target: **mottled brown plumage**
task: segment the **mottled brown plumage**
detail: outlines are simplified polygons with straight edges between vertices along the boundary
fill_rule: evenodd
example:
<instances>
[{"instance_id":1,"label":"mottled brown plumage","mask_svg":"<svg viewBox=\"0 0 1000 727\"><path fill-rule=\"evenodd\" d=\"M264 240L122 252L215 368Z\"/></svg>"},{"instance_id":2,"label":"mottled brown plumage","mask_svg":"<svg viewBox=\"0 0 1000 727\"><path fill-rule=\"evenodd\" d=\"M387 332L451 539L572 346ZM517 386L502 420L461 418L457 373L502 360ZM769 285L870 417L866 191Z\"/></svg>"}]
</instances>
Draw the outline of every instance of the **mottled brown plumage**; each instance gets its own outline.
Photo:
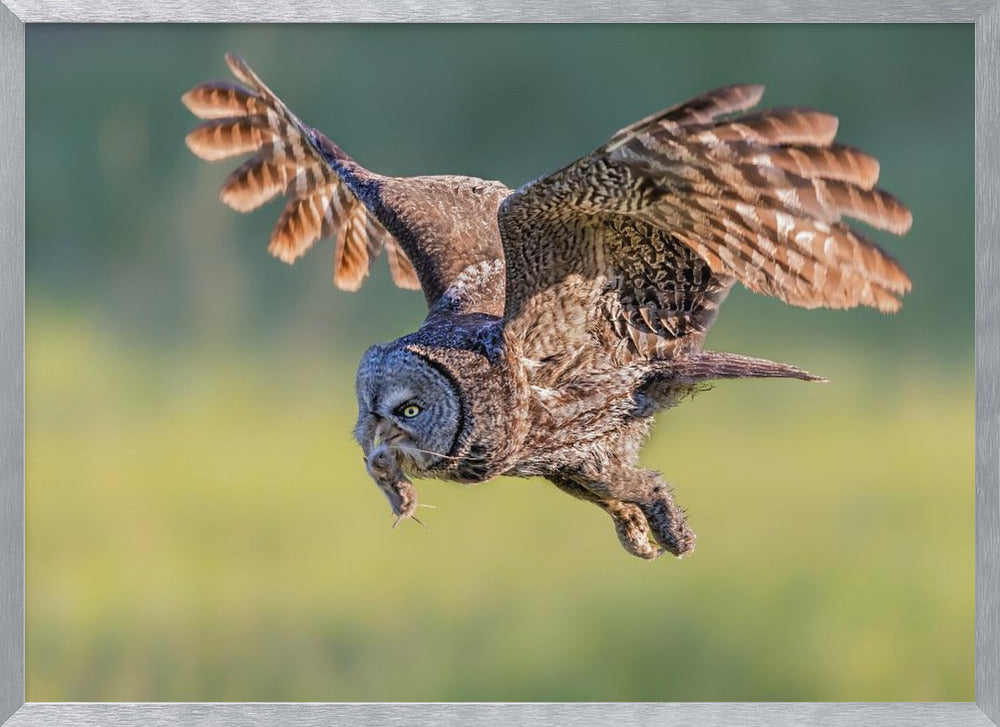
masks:
<instances>
[{"instance_id":1,"label":"mottled brown plumage","mask_svg":"<svg viewBox=\"0 0 1000 727\"><path fill-rule=\"evenodd\" d=\"M193 114L208 120L186 137L192 152L211 161L248 153L254 155L227 179L219 196L238 211L251 211L281 193L288 197L267 249L290 264L322 238L334 239L334 280L341 289L357 290L383 248L396 284L423 290L430 311L419 331L368 350L358 370L358 437L369 469L398 517L413 517L416 492L404 473L477 483L499 475L544 476L565 492L598 505L610 515L623 548L638 557L691 553L695 539L665 482L655 473L637 468L638 454L656 412L676 403L710 379L752 377L818 378L796 368L760 359L702 350L705 336L734 283L802 307L846 308L863 305L894 312L911 283L896 261L844 222L848 217L900 235L912 224L908 209L877 187L878 161L858 150L834 143L836 117L806 109L776 109L747 113L762 97L763 86L721 88L633 123L588 156L512 191L498 182L458 176L392 178L366 170L322 134L301 122L237 56L226 58L240 85L220 82L198 85L182 98Z\"/></svg>"}]
</instances>

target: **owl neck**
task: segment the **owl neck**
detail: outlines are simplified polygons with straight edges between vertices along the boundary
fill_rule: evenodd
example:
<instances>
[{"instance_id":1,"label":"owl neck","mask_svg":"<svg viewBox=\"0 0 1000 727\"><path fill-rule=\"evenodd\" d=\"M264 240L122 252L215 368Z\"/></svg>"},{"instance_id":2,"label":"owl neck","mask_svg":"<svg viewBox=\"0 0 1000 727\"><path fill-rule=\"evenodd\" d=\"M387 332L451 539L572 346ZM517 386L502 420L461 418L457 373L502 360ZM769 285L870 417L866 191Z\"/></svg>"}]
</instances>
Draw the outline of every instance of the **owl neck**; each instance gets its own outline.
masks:
<instances>
[{"instance_id":1,"label":"owl neck","mask_svg":"<svg viewBox=\"0 0 1000 727\"><path fill-rule=\"evenodd\" d=\"M461 411L461 424L440 476L464 482L477 482L487 480L509 471L518 460L527 434L527 385L518 374L519 369L511 366L509 353L501 349L491 351L489 356L476 338L494 324L488 324L478 330L464 332L426 326L406 339L407 348L420 355L451 381L460 401ZM497 338L496 345L503 347L502 338Z\"/></svg>"}]
</instances>

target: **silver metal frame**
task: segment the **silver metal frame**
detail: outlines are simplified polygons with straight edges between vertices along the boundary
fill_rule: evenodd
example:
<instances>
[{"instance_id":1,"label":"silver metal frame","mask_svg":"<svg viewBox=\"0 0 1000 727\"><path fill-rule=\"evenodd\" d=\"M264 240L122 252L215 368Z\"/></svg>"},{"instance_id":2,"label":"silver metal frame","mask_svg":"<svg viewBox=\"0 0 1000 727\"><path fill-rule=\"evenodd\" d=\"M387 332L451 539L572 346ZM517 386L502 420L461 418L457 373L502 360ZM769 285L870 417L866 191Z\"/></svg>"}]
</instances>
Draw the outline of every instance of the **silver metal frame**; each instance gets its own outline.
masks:
<instances>
[{"instance_id":1,"label":"silver metal frame","mask_svg":"<svg viewBox=\"0 0 1000 727\"><path fill-rule=\"evenodd\" d=\"M892 726L984 727L1000 725L1000 0L826 0L792 7L784 0L653 0L497 0L481 8L466 0L412 0L392 8L386 0L367 0L341 5L321 0L241 0L220 5L208 0L163 3L159 0L48 0L36 3L23 0L0 0L0 439L0 723L13 727L36 725L220 725L463 725L479 723L528 726L624 723L638 725L821 725L828 727L868 724ZM25 125L24 23L42 22L279 22L390 21L617 21L724 22L751 18L760 22L975 22L976 134L976 703L886 703L437 704L128 704L24 703L24 236Z\"/></svg>"}]
</instances>

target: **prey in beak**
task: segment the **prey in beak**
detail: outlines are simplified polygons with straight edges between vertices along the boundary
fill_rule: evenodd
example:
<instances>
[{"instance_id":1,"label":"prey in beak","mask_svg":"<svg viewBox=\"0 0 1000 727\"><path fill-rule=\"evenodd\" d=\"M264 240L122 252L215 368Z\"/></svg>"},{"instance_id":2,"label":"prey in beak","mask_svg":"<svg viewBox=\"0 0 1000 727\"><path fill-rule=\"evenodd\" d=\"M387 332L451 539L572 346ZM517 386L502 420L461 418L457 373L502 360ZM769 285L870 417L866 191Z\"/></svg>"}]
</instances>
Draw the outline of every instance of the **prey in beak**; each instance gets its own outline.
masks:
<instances>
[{"instance_id":1,"label":"prey in beak","mask_svg":"<svg viewBox=\"0 0 1000 727\"><path fill-rule=\"evenodd\" d=\"M410 518L423 525L414 515L418 505L416 488L404 473L401 464L402 452L394 445L399 436L390 422L381 419L375 427L366 427L364 432L359 432L359 439L365 454L366 469L380 490L386 497L396 517L393 524L393 529L404 519Z\"/></svg>"}]
</instances>

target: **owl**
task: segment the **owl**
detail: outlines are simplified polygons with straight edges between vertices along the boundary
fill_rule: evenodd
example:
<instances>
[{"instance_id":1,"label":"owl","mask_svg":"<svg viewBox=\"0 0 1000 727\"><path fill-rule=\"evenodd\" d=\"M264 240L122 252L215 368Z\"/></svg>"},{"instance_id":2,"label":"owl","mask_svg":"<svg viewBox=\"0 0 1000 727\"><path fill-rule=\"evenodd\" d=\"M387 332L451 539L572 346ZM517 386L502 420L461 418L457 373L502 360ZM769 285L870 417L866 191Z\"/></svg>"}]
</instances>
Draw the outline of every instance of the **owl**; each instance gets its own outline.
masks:
<instances>
[{"instance_id":1,"label":"owl","mask_svg":"<svg viewBox=\"0 0 1000 727\"><path fill-rule=\"evenodd\" d=\"M899 235L909 230L912 215L895 197L875 187L880 167L871 155L834 141L837 118L801 107L750 111L763 96L762 85L736 85L717 89L623 127L594 152L513 191L500 182L464 176L390 177L366 169L323 134L301 121L239 57L225 58L237 81L199 84L181 98L189 110L205 121L185 137L195 155L211 161L252 154L223 184L220 200L240 212L252 211L280 194L288 198L268 241L269 254L292 264L320 239L333 237L333 282L341 289L357 291L381 251L397 286L422 291L429 311L418 331L370 348L360 362L356 382L358 416L355 432L367 470L399 520L413 517L418 503L411 476L478 484L502 475L543 477L561 490L606 511L626 552L649 560L666 551L680 558L694 551L695 536L667 481L637 463L656 412L669 408L715 379L771 377L823 380L793 366L704 348L705 336L735 283L796 306L846 308L863 305L896 312L911 282L895 260L843 221L847 217Z\"/></svg>"}]
</instances>

